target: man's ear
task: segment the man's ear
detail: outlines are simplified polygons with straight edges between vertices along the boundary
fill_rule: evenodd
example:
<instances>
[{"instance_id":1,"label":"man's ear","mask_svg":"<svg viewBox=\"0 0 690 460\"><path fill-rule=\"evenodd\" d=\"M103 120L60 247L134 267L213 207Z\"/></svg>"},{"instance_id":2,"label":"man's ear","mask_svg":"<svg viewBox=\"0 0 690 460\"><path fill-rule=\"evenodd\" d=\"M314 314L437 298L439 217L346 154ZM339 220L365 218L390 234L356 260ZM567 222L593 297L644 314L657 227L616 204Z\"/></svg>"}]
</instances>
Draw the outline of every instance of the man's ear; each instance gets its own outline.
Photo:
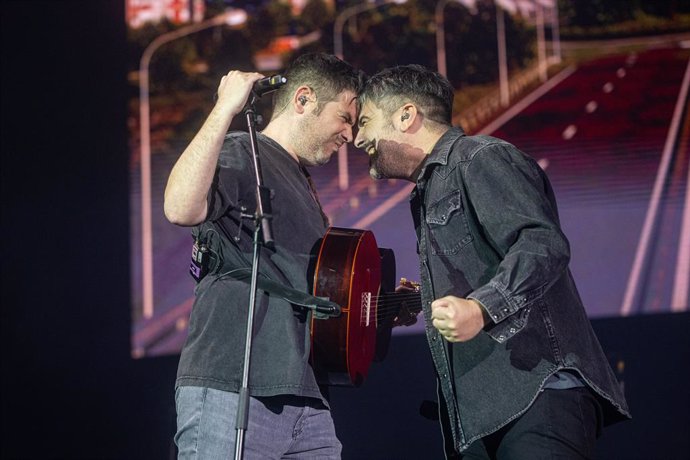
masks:
<instances>
[{"instance_id":1,"label":"man's ear","mask_svg":"<svg viewBox=\"0 0 690 460\"><path fill-rule=\"evenodd\" d=\"M399 109L400 118L399 119L399 129L403 132L407 131L410 127L414 125L417 118L418 113L415 104L407 103Z\"/></svg>"},{"instance_id":2,"label":"man's ear","mask_svg":"<svg viewBox=\"0 0 690 460\"><path fill-rule=\"evenodd\" d=\"M301 113L305 112L305 107L310 103L316 102L313 96L313 91L310 87L306 86L300 86L296 91L293 98L293 105L296 112Z\"/></svg>"}]
</instances>

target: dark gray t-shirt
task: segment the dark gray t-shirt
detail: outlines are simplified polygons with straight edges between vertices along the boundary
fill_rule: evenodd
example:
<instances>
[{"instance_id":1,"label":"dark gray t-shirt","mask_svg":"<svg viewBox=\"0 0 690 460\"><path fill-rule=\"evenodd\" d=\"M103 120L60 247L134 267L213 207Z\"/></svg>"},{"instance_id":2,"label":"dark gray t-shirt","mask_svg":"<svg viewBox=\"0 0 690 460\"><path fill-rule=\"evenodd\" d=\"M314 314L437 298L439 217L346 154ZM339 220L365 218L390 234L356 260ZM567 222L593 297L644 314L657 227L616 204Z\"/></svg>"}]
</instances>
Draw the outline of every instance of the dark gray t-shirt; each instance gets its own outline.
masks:
<instances>
[{"instance_id":1,"label":"dark gray t-shirt","mask_svg":"<svg viewBox=\"0 0 690 460\"><path fill-rule=\"evenodd\" d=\"M220 156L213 184L208 196L209 210L206 222L197 228L194 233L205 239L213 249L223 256L223 266L201 280L196 289L196 297L190 320L188 337L181 354L176 385L204 386L227 391L238 391L241 384L249 294L249 283L231 278L226 273L237 268L251 268L254 220L240 217L241 213L254 214L256 200L256 182L248 133L233 132L227 135ZM320 206L311 188L307 172L276 142L258 133L259 155L264 186L271 190L272 226L275 249L261 248L260 271L281 284L305 292L310 290L313 262L327 225ZM288 394L322 398L309 362L310 344L310 316L303 308L291 305L286 300L258 291L254 321L255 332L251 357L249 390L252 396L269 396Z\"/></svg>"}]
</instances>

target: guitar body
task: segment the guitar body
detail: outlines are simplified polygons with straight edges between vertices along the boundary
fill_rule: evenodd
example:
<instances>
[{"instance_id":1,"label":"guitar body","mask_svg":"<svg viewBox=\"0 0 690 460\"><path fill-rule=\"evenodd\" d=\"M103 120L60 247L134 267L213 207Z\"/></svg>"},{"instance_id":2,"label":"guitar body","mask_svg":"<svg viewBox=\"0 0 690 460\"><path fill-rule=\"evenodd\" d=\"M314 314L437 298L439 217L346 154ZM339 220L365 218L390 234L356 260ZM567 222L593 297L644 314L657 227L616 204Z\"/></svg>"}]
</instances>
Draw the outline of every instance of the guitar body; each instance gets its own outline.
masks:
<instances>
[{"instance_id":1,"label":"guitar body","mask_svg":"<svg viewBox=\"0 0 690 460\"><path fill-rule=\"evenodd\" d=\"M360 385L366 376L376 350L377 316L377 306L381 280L381 258L374 235L371 231L330 227L323 239L314 275L314 295L328 298L341 306L342 312L340 316L326 320L312 319L311 332L311 362L319 383L334 385Z\"/></svg>"}]
</instances>

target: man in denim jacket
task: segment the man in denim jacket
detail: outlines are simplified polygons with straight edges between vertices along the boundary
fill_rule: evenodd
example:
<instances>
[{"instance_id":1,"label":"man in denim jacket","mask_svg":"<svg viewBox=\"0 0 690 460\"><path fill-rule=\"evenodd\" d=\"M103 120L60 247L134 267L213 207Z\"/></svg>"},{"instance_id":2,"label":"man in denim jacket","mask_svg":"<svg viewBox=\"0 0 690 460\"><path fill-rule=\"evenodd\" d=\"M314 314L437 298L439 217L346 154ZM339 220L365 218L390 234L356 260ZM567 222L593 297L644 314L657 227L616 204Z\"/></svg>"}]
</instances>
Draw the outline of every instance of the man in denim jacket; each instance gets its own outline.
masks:
<instances>
[{"instance_id":1,"label":"man in denim jacket","mask_svg":"<svg viewBox=\"0 0 690 460\"><path fill-rule=\"evenodd\" d=\"M600 427L629 417L626 401L592 329L568 267L570 245L561 230L554 195L546 175L534 160L507 142L487 136L470 136L450 125L454 90L445 78L422 67L413 65L389 68L371 77L360 99L361 107L355 144L370 156L370 174L375 178L402 178L416 183L410 199L417 236L426 333L439 384L440 419L448 458L540 459L545 458L592 459Z\"/></svg>"}]
</instances>

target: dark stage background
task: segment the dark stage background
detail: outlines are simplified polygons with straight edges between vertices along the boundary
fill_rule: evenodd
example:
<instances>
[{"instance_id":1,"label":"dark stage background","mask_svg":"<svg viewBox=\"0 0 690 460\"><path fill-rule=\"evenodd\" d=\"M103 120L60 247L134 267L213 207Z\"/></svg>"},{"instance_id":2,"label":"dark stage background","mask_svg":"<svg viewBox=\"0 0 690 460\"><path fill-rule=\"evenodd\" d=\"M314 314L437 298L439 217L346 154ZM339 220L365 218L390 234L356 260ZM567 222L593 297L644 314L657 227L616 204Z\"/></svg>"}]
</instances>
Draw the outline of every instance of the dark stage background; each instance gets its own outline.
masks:
<instances>
[{"instance_id":1,"label":"dark stage background","mask_svg":"<svg viewBox=\"0 0 690 460\"><path fill-rule=\"evenodd\" d=\"M124 7L121 2L15 2L3 2L0 15L2 111L2 218L2 388L0 457L4 459L167 459L173 456L172 436L174 432L173 388L177 356L133 360L130 355L130 306L128 172L129 149L127 144ZM594 326L613 365L620 373L635 420L610 428L599 445L599 459L688 459L689 408L690 318L689 313L648 315L594 320ZM437 424L418 415L421 402L435 398L430 365L422 335L396 336L387 360L374 366L364 388L333 391L334 416L348 459L439 459Z\"/></svg>"}]
</instances>

